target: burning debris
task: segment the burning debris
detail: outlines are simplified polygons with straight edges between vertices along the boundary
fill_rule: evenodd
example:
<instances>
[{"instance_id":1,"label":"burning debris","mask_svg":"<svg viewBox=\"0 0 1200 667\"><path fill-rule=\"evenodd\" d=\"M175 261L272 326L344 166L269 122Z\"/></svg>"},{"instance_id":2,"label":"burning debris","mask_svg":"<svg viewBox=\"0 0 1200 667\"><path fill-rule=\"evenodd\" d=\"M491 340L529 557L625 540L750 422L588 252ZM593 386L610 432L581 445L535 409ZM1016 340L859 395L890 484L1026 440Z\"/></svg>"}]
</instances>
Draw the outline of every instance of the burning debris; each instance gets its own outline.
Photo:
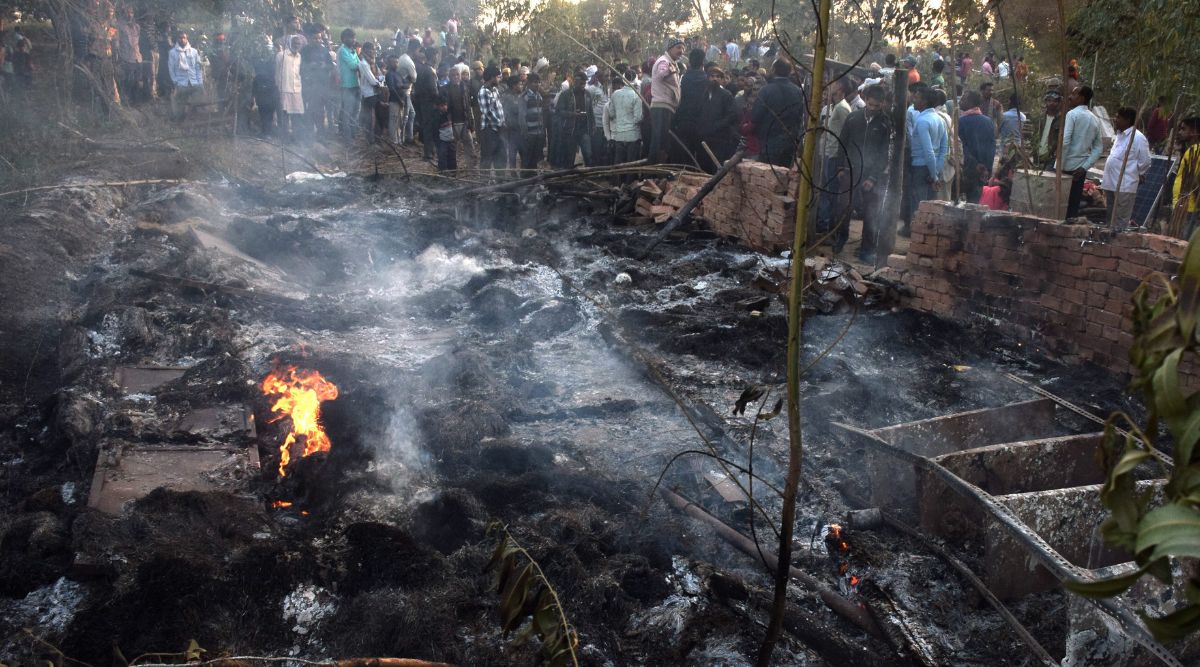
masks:
<instances>
[{"instance_id":1,"label":"burning debris","mask_svg":"<svg viewBox=\"0 0 1200 667\"><path fill-rule=\"evenodd\" d=\"M321 403L338 398L338 387L314 370L302 369L289 365L271 371L261 383L261 389L264 395L276 398L269 409L278 415L267 422L274 423L286 418L290 419L290 430L279 447L280 459L278 467L279 478L286 477L288 465L292 462L292 447L302 441L303 447L300 457L307 457L319 452L328 452L331 448L331 442L320 422Z\"/></svg>"}]
</instances>

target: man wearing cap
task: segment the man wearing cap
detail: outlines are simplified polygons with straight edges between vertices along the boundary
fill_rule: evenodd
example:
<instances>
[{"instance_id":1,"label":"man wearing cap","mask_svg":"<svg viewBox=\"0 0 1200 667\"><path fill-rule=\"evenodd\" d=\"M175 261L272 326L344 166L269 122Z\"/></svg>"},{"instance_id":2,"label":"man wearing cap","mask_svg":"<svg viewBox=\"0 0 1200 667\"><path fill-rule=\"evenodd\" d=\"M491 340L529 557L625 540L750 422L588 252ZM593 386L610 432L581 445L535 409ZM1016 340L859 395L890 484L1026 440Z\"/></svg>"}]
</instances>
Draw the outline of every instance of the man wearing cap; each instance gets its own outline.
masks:
<instances>
[{"instance_id":1,"label":"man wearing cap","mask_svg":"<svg viewBox=\"0 0 1200 667\"><path fill-rule=\"evenodd\" d=\"M505 161L505 152L501 134L505 119L497 88L501 73L498 67L491 65L484 70L482 85L478 93L480 120L478 134L480 142L480 168L486 174L493 168L500 170L504 169Z\"/></svg>"},{"instance_id":2,"label":"man wearing cap","mask_svg":"<svg viewBox=\"0 0 1200 667\"><path fill-rule=\"evenodd\" d=\"M1036 160L1043 170L1052 172L1056 159L1058 144L1060 116L1062 96L1056 91L1051 91L1046 93L1044 97L1044 109L1045 115L1035 135L1036 147Z\"/></svg>"},{"instance_id":3,"label":"man wearing cap","mask_svg":"<svg viewBox=\"0 0 1200 667\"><path fill-rule=\"evenodd\" d=\"M655 61L651 75L651 102L650 106L652 129L649 151L649 159L651 163L659 163L663 161L669 142L669 135L674 115L679 106L680 96L680 77L678 61L684 52L684 42L677 38L671 38L668 42L666 52Z\"/></svg>"}]
</instances>

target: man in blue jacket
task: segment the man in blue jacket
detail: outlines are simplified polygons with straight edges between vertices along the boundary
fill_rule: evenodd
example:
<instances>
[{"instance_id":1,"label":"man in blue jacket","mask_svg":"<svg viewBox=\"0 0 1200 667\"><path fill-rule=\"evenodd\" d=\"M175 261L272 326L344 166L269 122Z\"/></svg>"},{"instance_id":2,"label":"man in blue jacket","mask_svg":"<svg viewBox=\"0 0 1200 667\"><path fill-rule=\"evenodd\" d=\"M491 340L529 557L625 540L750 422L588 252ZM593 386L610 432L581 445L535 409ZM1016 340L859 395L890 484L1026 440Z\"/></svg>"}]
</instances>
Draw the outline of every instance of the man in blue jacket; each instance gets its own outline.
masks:
<instances>
[{"instance_id":1,"label":"man in blue jacket","mask_svg":"<svg viewBox=\"0 0 1200 667\"><path fill-rule=\"evenodd\" d=\"M947 129L934 109L938 93L934 88L921 88L913 103L914 109L917 113L913 126L912 137L913 141L911 164L912 168L911 209L915 214L920 202L934 198L935 192L941 187L941 177L949 147Z\"/></svg>"}]
</instances>

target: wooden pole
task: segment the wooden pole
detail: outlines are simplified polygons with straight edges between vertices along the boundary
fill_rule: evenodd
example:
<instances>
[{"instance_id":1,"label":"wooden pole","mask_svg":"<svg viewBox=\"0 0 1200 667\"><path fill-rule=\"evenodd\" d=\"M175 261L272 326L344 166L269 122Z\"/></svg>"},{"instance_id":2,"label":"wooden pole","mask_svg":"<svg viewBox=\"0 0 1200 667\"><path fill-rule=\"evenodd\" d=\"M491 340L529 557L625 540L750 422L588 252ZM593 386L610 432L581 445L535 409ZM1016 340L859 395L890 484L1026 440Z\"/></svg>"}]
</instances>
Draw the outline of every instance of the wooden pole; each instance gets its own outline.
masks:
<instances>
[{"instance_id":1,"label":"wooden pole","mask_svg":"<svg viewBox=\"0 0 1200 667\"><path fill-rule=\"evenodd\" d=\"M796 511L796 503L803 453L800 412L801 295L803 290L804 264L807 243L808 213L814 190L812 178L823 93L817 86L824 81L831 0L819 0L812 73L812 89L809 95L807 124L800 165L791 264L791 278L788 301L787 378L787 411L789 442L788 466L784 490L779 541L779 562L775 570L773 603L768 626L757 659L758 667L768 667L783 624Z\"/></svg>"},{"instance_id":2,"label":"wooden pole","mask_svg":"<svg viewBox=\"0 0 1200 667\"><path fill-rule=\"evenodd\" d=\"M735 166L741 162L745 154L745 149L741 148L728 160L722 166L700 189L695 195L688 200L664 226L663 228L638 257L639 260L643 259L677 227L682 223L696 206L715 188L717 184L729 174Z\"/></svg>"},{"instance_id":3,"label":"wooden pole","mask_svg":"<svg viewBox=\"0 0 1200 667\"><path fill-rule=\"evenodd\" d=\"M890 170L882 222L877 227L876 251L877 267L895 249L896 223L900 213L904 192L904 160L906 137L907 101L907 70L898 67L895 72L893 85L894 95L892 110L893 132L891 150Z\"/></svg>"},{"instance_id":4,"label":"wooden pole","mask_svg":"<svg viewBox=\"0 0 1200 667\"><path fill-rule=\"evenodd\" d=\"M1060 56L1063 73L1062 96L1059 113L1059 135L1057 141L1058 147L1056 153L1055 178L1055 219L1063 218L1061 191L1062 187L1063 146L1065 134L1065 118L1068 106L1067 98L1072 91L1066 90L1069 67L1067 56L1066 33L1066 24L1064 0L1056 0L1057 6L1060 30Z\"/></svg>"}]
</instances>

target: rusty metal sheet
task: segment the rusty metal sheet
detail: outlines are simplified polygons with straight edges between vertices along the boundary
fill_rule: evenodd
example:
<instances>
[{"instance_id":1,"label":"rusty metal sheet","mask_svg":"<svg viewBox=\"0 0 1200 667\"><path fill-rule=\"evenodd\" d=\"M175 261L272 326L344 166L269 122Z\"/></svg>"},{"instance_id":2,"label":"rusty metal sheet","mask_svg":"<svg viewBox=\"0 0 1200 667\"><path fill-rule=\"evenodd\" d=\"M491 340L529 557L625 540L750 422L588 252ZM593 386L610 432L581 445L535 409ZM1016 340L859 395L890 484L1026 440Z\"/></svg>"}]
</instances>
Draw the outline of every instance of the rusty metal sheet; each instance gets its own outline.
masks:
<instances>
[{"instance_id":1,"label":"rusty metal sheet","mask_svg":"<svg viewBox=\"0 0 1200 667\"><path fill-rule=\"evenodd\" d=\"M259 475L259 461L256 447L217 447L155 446L133 445L116 441L100 448L88 502L89 507L111 514L119 514L126 504L143 497L159 487L179 491L221 491L250 493L252 481Z\"/></svg>"}]
</instances>

